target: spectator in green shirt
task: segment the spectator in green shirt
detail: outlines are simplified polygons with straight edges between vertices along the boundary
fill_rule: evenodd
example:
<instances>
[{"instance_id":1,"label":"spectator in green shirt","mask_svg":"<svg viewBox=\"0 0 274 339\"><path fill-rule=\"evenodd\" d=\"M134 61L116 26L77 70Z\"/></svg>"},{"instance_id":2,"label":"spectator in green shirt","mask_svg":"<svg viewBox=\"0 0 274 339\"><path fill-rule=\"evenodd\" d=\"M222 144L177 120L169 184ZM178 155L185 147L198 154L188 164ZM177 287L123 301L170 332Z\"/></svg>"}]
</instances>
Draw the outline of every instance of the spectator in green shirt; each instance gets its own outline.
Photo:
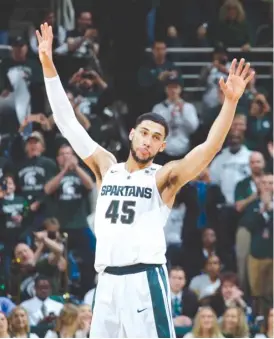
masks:
<instances>
[{"instance_id":1,"label":"spectator in green shirt","mask_svg":"<svg viewBox=\"0 0 274 339\"><path fill-rule=\"evenodd\" d=\"M258 152L253 152L250 157L250 161L251 175L238 183L235 190L235 208L239 213L243 213L248 207L251 204L257 199L257 189L258 183L264 172L265 166L265 162L264 158L262 154ZM246 291L247 287L247 260L249 252L250 244L250 234L246 226L240 223L236 235L236 254L238 273L239 280L241 285L242 289Z\"/></svg>"},{"instance_id":2,"label":"spectator in green shirt","mask_svg":"<svg viewBox=\"0 0 274 339\"><path fill-rule=\"evenodd\" d=\"M254 305L255 313L263 315L266 300L271 300L273 297L273 218L273 174L265 174L261 179L259 185L259 198L251 204L245 213L242 222L249 229L251 236L250 254L248 260L248 272L251 294L254 300Z\"/></svg>"}]
</instances>

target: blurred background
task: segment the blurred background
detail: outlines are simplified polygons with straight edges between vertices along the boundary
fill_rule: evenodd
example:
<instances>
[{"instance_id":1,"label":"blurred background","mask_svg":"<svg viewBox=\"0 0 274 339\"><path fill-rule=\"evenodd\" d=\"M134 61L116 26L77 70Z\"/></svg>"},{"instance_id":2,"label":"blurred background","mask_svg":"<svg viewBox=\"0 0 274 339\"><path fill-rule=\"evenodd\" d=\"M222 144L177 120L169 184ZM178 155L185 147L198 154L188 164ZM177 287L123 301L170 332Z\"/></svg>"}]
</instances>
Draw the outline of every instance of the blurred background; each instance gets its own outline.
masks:
<instances>
[{"instance_id":1,"label":"blurred background","mask_svg":"<svg viewBox=\"0 0 274 339\"><path fill-rule=\"evenodd\" d=\"M256 72L256 77L249 85L239 103L232 126L224 146L208 168L179 192L165 229L173 315L177 337L273 337L273 26L273 2L265 0L73 0L1 0L0 5L0 292L0 336L41 337L61 337L65 331L72 337L87 337L92 316L92 303L97 277L93 267L96 242L93 227L96 192L95 177L74 153L55 125L45 92L42 70L38 60L35 30L45 21L54 27L54 61L77 118L93 139L113 153L119 161L125 161L129 151L128 134L140 114L151 111L159 113L166 118L170 129L166 150L154 160L160 164L184 157L192 148L204 141L211 126L220 111L224 98L218 86L219 78L227 76L232 59L245 57ZM61 176L57 186L55 178Z\"/></svg>"}]
</instances>

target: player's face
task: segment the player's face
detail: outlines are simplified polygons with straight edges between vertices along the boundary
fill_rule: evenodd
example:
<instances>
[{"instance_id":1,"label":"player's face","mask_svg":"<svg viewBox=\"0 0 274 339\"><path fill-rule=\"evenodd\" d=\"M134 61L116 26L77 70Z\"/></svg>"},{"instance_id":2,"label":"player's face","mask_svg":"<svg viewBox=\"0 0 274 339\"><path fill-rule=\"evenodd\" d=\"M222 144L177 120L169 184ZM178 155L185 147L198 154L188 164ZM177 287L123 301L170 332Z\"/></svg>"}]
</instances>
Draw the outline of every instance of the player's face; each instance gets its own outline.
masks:
<instances>
[{"instance_id":1,"label":"player's face","mask_svg":"<svg viewBox=\"0 0 274 339\"><path fill-rule=\"evenodd\" d=\"M144 164L149 163L156 156L158 152L162 152L165 147L165 130L163 126L159 124L152 121L148 121L144 120L135 128L137 129L132 129L130 133L129 138L131 142L131 154L136 162Z\"/></svg>"}]
</instances>

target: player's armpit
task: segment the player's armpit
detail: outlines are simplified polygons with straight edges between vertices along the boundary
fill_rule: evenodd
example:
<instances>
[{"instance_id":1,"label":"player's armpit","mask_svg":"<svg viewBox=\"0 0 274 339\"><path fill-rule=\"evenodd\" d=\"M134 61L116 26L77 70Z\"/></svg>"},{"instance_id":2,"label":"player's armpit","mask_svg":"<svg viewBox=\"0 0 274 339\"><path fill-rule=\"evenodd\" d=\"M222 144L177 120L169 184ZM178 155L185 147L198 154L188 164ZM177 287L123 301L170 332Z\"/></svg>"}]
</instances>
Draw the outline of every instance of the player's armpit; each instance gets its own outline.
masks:
<instances>
[{"instance_id":1,"label":"player's armpit","mask_svg":"<svg viewBox=\"0 0 274 339\"><path fill-rule=\"evenodd\" d=\"M176 195L180 188L190 181L197 177L201 171L202 171L208 166L215 156L219 149L215 149L207 142L206 142L196 147L182 159L180 160L170 162L162 167L156 174L156 178L158 189L160 193L165 204L172 206Z\"/></svg>"},{"instance_id":2,"label":"player's armpit","mask_svg":"<svg viewBox=\"0 0 274 339\"><path fill-rule=\"evenodd\" d=\"M97 186L100 186L102 180L104 176L108 170L113 164L117 163L117 161L114 155L109 152L102 147L98 145L96 149L93 154L83 160L85 163L92 171L95 174Z\"/></svg>"}]
</instances>

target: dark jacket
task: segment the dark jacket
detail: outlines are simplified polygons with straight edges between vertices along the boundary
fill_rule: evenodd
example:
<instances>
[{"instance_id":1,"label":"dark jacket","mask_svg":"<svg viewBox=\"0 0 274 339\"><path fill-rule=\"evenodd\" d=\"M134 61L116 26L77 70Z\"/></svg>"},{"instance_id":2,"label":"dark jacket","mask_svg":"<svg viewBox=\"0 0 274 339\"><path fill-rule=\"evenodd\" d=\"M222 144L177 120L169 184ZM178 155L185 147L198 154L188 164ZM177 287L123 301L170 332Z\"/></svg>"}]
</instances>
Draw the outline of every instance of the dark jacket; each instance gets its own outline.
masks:
<instances>
[{"instance_id":1,"label":"dark jacket","mask_svg":"<svg viewBox=\"0 0 274 339\"><path fill-rule=\"evenodd\" d=\"M182 315L186 316L192 319L194 318L198 310L199 305L198 304L198 300L196 294L192 291L187 288L184 288L182 298Z\"/></svg>"}]
</instances>

